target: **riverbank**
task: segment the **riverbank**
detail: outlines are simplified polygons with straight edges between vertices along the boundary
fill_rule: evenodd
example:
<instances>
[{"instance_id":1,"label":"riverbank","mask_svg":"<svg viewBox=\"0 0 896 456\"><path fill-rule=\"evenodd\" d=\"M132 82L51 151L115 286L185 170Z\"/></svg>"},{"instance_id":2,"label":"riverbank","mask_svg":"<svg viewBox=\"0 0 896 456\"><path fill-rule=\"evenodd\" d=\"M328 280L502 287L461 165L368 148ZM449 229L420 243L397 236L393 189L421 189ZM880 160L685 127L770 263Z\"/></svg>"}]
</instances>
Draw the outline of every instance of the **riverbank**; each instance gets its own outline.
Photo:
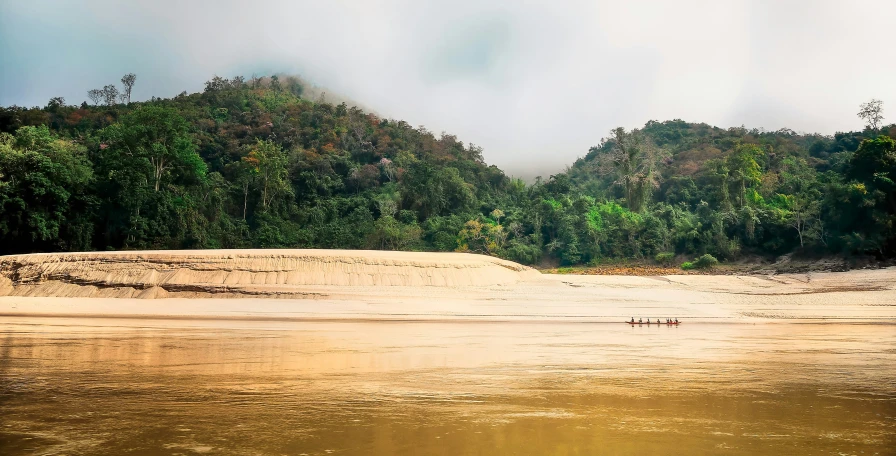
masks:
<instances>
[{"instance_id":1,"label":"riverbank","mask_svg":"<svg viewBox=\"0 0 896 456\"><path fill-rule=\"evenodd\" d=\"M842 272L881 269L896 266L892 261L881 262L869 257L860 257L846 258L842 257L796 258L791 255L785 255L773 260L756 257L748 257L736 262L721 263L709 269L695 269L685 270L674 264L664 265L648 260L609 260L600 264L563 267L541 267L537 269L544 274L605 275L643 276L676 275L749 275L764 276L780 274L793 274L831 272Z\"/></svg>"},{"instance_id":2,"label":"riverbank","mask_svg":"<svg viewBox=\"0 0 896 456\"><path fill-rule=\"evenodd\" d=\"M733 322L832 321L896 323L896 268L798 274L756 275L701 275L659 274L647 276L541 274L524 266L480 255L394 252L277 250L251 251L128 252L0 257L0 266L5 282L0 300L0 316L26 316L267 320L471 321L509 321L620 322L635 318L678 318L688 323Z\"/></svg>"}]
</instances>

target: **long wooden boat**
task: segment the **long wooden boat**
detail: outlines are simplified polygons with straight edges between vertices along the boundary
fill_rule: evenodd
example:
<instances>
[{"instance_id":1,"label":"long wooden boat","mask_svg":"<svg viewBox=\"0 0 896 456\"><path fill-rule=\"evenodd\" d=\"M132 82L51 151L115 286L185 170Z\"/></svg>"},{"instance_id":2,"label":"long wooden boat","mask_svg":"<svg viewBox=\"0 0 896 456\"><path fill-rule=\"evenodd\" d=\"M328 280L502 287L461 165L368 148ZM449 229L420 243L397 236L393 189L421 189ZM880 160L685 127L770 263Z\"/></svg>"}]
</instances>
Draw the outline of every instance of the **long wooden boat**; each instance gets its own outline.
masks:
<instances>
[{"instance_id":1,"label":"long wooden boat","mask_svg":"<svg viewBox=\"0 0 896 456\"><path fill-rule=\"evenodd\" d=\"M679 322L653 322L649 321L643 322L636 322L626 321L623 323L626 323L632 325L663 325L674 326L679 325L681 324L680 320Z\"/></svg>"}]
</instances>

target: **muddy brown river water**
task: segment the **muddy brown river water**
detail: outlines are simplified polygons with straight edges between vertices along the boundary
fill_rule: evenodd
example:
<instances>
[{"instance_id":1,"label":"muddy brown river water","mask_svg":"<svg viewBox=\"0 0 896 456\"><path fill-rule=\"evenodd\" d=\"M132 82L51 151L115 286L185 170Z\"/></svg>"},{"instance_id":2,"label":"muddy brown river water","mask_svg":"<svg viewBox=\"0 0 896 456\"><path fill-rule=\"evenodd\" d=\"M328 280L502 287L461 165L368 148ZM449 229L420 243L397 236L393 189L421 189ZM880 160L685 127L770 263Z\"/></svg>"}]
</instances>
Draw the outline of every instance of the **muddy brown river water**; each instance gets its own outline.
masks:
<instances>
[{"instance_id":1,"label":"muddy brown river water","mask_svg":"<svg viewBox=\"0 0 896 456\"><path fill-rule=\"evenodd\" d=\"M401 322L153 320L102 318L0 317L0 455L94 455L219 454L242 455L496 455L611 455L661 454L896 455L896 328L888 324L808 323L686 323L678 327L630 327L621 323L495 322Z\"/></svg>"}]
</instances>

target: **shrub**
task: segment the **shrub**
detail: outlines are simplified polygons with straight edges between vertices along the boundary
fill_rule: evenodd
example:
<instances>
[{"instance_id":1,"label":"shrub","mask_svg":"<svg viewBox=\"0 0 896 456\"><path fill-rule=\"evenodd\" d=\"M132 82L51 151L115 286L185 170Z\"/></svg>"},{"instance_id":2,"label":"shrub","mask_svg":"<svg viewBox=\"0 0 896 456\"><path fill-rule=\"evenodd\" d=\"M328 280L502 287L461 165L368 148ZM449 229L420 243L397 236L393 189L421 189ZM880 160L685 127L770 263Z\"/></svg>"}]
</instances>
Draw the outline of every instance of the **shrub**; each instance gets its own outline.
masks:
<instances>
[{"instance_id":1,"label":"shrub","mask_svg":"<svg viewBox=\"0 0 896 456\"><path fill-rule=\"evenodd\" d=\"M681 264L681 269L686 270L691 270L695 268L694 264L691 262L685 262Z\"/></svg>"},{"instance_id":2,"label":"shrub","mask_svg":"<svg viewBox=\"0 0 896 456\"><path fill-rule=\"evenodd\" d=\"M664 252L658 253L655 257L655 261L660 264L664 266L669 266L671 265L675 255L673 252Z\"/></svg>"},{"instance_id":3,"label":"shrub","mask_svg":"<svg viewBox=\"0 0 896 456\"><path fill-rule=\"evenodd\" d=\"M716 258L709 254L705 254L699 258L694 262L693 266L699 269L711 269L716 266L719 262Z\"/></svg>"},{"instance_id":4,"label":"shrub","mask_svg":"<svg viewBox=\"0 0 896 456\"><path fill-rule=\"evenodd\" d=\"M536 246L522 243L513 239L504 250L500 257L524 264L532 265L538 263L541 257L542 252L541 249Z\"/></svg>"}]
</instances>

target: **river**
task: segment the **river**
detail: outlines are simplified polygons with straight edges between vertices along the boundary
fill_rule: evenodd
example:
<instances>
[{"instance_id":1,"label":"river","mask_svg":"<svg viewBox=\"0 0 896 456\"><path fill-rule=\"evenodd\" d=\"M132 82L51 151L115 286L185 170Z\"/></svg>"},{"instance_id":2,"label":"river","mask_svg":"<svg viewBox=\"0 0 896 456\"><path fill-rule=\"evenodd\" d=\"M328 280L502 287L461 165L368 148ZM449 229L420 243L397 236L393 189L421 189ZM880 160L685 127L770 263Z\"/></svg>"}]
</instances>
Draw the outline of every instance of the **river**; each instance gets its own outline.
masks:
<instances>
[{"instance_id":1,"label":"river","mask_svg":"<svg viewBox=\"0 0 896 456\"><path fill-rule=\"evenodd\" d=\"M154 455L158 454L297 455L485 455L698 454L896 455L896 333L892 325L849 323L695 323L672 327L633 327L619 323L556 322L243 321L172 319L0 317L0 455Z\"/></svg>"}]
</instances>

